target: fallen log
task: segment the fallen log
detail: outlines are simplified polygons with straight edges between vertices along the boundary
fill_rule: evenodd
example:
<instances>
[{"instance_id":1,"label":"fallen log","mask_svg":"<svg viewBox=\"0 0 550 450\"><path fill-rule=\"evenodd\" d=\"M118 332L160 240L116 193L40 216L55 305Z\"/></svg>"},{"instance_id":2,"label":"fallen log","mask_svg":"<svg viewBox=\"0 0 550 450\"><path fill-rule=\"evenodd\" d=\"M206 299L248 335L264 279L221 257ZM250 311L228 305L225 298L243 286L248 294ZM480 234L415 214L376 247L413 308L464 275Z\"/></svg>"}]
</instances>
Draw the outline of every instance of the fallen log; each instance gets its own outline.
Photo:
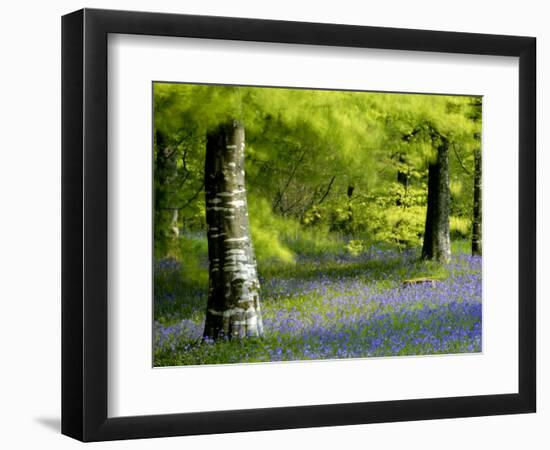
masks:
<instances>
[{"instance_id":1,"label":"fallen log","mask_svg":"<svg viewBox=\"0 0 550 450\"><path fill-rule=\"evenodd\" d=\"M441 280L434 278L425 277L421 277L421 278L408 279L403 281L402 283L403 287L406 287L414 285L423 284L427 284L433 286L434 286L441 282Z\"/></svg>"}]
</instances>

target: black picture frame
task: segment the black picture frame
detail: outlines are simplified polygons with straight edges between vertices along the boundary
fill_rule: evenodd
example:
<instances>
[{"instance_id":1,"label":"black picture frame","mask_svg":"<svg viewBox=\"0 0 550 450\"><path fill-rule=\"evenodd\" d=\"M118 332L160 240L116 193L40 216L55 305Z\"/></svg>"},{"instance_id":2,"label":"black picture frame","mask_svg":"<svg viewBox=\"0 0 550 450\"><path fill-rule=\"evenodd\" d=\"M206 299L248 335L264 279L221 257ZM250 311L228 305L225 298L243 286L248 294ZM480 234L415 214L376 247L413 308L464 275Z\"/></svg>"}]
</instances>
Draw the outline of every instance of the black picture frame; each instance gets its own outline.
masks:
<instances>
[{"instance_id":1,"label":"black picture frame","mask_svg":"<svg viewBox=\"0 0 550 450\"><path fill-rule=\"evenodd\" d=\"M310 427L523 413L535 412L536 404L536 82L536 38L530 37L478 34L235 18L84 9L62 17L62 433L83 441L91 441ZM108 418L107 413L108 388L107 365L107 257L108 251L107 228L107 37L109 33L200 38L436 52L519 57L519 293L519 380L518 393L491 395L270 408Z\"/></svg>"}]
</instances>

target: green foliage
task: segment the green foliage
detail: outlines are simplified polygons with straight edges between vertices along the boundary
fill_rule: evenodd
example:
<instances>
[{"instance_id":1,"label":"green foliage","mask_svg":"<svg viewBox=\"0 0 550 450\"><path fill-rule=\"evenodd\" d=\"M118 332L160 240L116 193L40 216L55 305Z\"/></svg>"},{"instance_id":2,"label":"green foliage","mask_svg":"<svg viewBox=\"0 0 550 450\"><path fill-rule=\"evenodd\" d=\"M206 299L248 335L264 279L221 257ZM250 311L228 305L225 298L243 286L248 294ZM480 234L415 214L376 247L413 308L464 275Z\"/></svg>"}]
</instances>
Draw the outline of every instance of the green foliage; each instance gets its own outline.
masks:
<instances>
[{"instance_id":1,"label":"green foliage","mask_svg":"<svg viewBox=\"0 0 550 450\"><path fill-rule=\"evenodd\" d=\"M179 242L179 260L181 264L181 274L188 282L200 285L205 285L208 280L208 275L205 269L207 265L207 259L208 251L207 242L204 235L200 234L188 234L180 237Z\"/></svg>"},{"instance_id":2,"label":"green foliage","mask_svg":"<svg viewBox=\"0 0 550 450\"><path fill-rule=\"evenodd\" d=\"M205 231L205 210L203 189L205 140L206 132L231 117L243 121L246 131L246 173L252 234L259 264L278 262L294 265L297 253L324 250L332 254L347 251L334 236L346 235L348 240L385 243L404 248L420 245L423 233L426 210L427 166L443 138L450 144L451 229L454 238L468 238L472 206L474 149L479 148L481 131L481 101L479 97L334 91L159 83L154 83L155 171L155 257L180 254L181 247L189 245L186 239L173 239L171 218L177 209L177 227L185 234ZM356 252L352 244L348 251Z\"/></svg>"},{"instance_id":3,"label":"green foliage","mask_svg":"<svg viewBox=\"0 0 550 450\"><path fill-rule=\"evenodd\" d=\"M424 230L425 207L417 206L404 209L396 206L391 206L386 209L376 209L365 215L365 223L368 223L368 227L369 235L372 240L377 241L392 243L401 248L414 246L420 244L422 235Z\"/></svg>"},{"instance_id":4,"label":"green foliage","mask_svg":"<svg viewBox=\"0 0 550 450\"><path fill-rule=\"evenodd\" d=\"M249 209L255 213L250 217L250 224L253 243L256 255L260 264L268 264L273 262L294 263L295 253L284 243L284 238L295 231L297 227L293 222L276 216L272 212L270 204L264 199L257 199L253 197L249 203Z\"/></svg>"},{"instance_id":5,"label":"green foliage","mask_svg":"<svg viewBox=\"0 0 550 450\"><path fill-rule=\"evenodd\" d=\"M471 232L471 226L472 222L470 218L463 217L451 216L450 219L450 229L451 239L455 239L460 240L466 239L470 236Z\"/></svg>"},{"instance_id":6,"label":"green foliage","mask_svg":"<svg viewBox=\"0 0 550 450\"><path fill-rule=\"evenodd\" d=\"M339 291L321 295L307 291L296 293L290 281L298 279L318 283L323 290L328 279L331 286L340 286L348 279L365 286L369 296L389 289L400 290L404 279L427 277L444 281L452 267L419 260L426 215L428 166L434 159L439 144L449 143L450 225L453 253L469 253L473 196L474 151L481 146L481 97L405 94L155 83L153 91L154 113L154 181L155 327L195 326L194 336L200 336L208 289L208 251L205 220L204 171L206 134L223 122L234 118L244 123L246 136L246 179L250 226L262 287L261 297L267 319L277 311L287 311L292 318L296 313L315 323L311 310L327 316L336 314L327 299L332 295L335 303L343 296L355 298L356 292ZM171 365L273 360L273 349L283 346L298 359L309 359L317 344L294 336L273 333L262 340L249 339L244 342L221 342L211 347L173 337L178 333L168 333L171 337L155 347L155 365ZM369 306L362 309L345 308L345 314L367 317L382 305ZM395 311L381 311L397 330L405 323ZM403 354L417 354L428 350L410 347L399 350ZM372 328L368 326L358 329L358 340ZM272 280L282 280L276 290ZM446 350L465 351L461 346Z\"/></svg>"},{"instance_id":7,"label":"green foliage","mask_svg":"<svg viewBox=\"0 0 550 450\"><path fill-rule=\"evenodd\" d=\"M346 249L349 254L353 256L357 256L361 254L367 250L368 248L368 242L363 240L357 239L351 239L353 240L349 240L346 246Z\"/></svg>"}]
</instances>

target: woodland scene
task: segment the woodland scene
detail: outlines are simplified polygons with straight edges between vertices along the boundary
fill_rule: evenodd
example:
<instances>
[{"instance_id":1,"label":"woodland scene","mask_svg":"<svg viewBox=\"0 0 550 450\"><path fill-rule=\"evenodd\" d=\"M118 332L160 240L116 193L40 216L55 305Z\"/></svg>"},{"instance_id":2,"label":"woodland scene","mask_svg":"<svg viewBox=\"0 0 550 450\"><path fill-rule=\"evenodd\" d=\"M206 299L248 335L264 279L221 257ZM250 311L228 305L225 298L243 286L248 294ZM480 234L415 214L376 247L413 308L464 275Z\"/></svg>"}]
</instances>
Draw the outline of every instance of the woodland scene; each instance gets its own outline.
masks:
<instances>
[{"instance_id":1,"label":"woodland scene","mask_svg":"<svg viewBox=\"0 0 550 450\"><path fill-rule=\"evenodd\" d=\"M482 169L481 150L482 98L473 96L371 92L172 83L153 83L154 246L154 367L171 366L467 353L480 352L482 340Z\"/></svg>"}]
</instances>

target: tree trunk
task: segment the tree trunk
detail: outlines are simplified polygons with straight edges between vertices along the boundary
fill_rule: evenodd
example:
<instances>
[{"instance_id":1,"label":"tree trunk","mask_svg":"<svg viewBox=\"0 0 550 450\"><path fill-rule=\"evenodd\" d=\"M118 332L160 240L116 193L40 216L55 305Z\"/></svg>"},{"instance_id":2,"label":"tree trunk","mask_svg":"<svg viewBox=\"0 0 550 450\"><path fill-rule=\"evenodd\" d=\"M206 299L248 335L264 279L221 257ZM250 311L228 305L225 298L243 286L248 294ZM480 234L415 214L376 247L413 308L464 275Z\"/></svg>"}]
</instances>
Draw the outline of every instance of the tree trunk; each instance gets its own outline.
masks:
<instances>
[{"instance_id":1,"label":"tree trunk","mask_svg":"<svg viewBox=\"0 0 550 450\"><path fill-rule=\"evenodd\" d=\"M396 206L400 206L406 204L406 199L408 191L410 180L410 176L409 171L406 164L405 158L400 154L398 159L397 181L403 188L403 193L399 192L397 196L396 202Z\"/></svg>"},{"instance_id":2,"label":"tree trunk","mask_svg":"<svg viewBox=\"0 0 550 450\"><path fill-rule=\"evenodd\" d=\"M206 220L208 229L209 279L209 291L204 336L213 339L224 338L238 338L263 335L263 328L259 298L259 283L257 275L256 261L250 236L245 183L244 160L245 134L243 125L236 121L229 121L207 135L205 173Z\"/></svg>"},{"instance_id":3,"label":"tree trunk","mask_svg":"<svg viewBox=\"0 0 550 450\"><path fill-rule=\"evenodd\" d=\"M482 170L481 149L476 149L474 155L475 166L474 171L474 181L473 204L472 236L472 255L482 255L482 244L481 240L482 234Z\"/></svg>"},{"instance_id":4,"label":"tree trunk","mask_svg":"<svg viewBox=\"0 0 550 450\"><path fill-rule=\"evenodd\" d=\"M174 208L175 201L173 191L173 186L177 178L177 152L175 147L167 144L162 134L157 131L155 138L156 140L157 151L155 169L156 175L155 198L155 225L154 230L156 242L166 242L177 238L179 234L177 223L178 219L178 210Z\"/></svg>"},{"instance_id":5,"label":"tree trunk","mask_svg":"<svg viewBox=\"0 0 550 450\"><path fill-rule=\"evenodd\" d=\"M409 168L408 167L405 158L400 154L398 158L398 163L397 180L405 189L406 190L408 188L410 180Z\"/></svg>"},{"instance_id":6,"label":"tree trunk","mask_svg":"<svg viewBox=\"0 0 550 450\"><path fill-rule=\"evenodd\" d=\"M347 189L348 205L348 226L350 226L350 225L353 220L352 197L355 189L356 188L352 185L348 185Z\"/></svg>"},{"instance_id":7,"label":"tree trunk","mask_svg":"<svg viewBox=\"0 0 550 450\"><path fill-rule=\"evenodd\" d=\"M441 262L449 262L451 253L450 240L449 213L450 194L449 183L449 165L448 161L449 145L448 141L442 138L437 150L437 160L429 165L428 180L428 189L427 210L422 256L425 259L435 260Z\"/></svg>"},{"instance_id":8,"label":"tree trunk","mask_svg":"<svg viewBox=\"0 0 550 450\"><path fill-rule=\"evenodd\" d=\"M409 185L410 177L407 172L402 171L398 171L397 174L397 181L403 186L405 190L407 189Z\"/></svg>"}]
</instances>

